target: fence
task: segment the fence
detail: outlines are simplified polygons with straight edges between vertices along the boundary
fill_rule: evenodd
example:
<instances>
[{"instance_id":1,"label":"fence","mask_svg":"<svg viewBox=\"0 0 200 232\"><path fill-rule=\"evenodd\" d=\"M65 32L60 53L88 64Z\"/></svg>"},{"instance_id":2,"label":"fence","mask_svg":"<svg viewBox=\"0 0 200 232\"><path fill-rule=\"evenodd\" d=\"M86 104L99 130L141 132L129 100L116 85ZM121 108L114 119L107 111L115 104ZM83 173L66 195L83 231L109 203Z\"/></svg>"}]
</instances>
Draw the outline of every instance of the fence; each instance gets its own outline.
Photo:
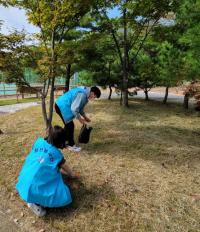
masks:
<instances>
[{"instance_id":1,"label":"fence","mask_svg":"<svg viewBox=\"0 0 200 232\"><path fill-rule=\"evenodd\" d=\"M2 82L2 84L0 81L0 97L14 95L18 94L17 93L17 88L16 84L12 83L13 84L6 84ZM26 78L31 85L32 86L42 87L40 83L33 82L35 81L35 76L33 75L31 70L27 70L26 73ZM78 73L75 73L71 79L70 80L70 88L72 88L78 85L79 85ZM55 86L60 87L60 91L63 87L64 90L64 85L65 81L64 77L60 77L56 78Z\"/></svg>"},{"instance_id":2,"label":"fence","mask_svg":"<svg viewBox=\"0 0 200 232\"><path fill-rule=\"evenodd\" d=\"M16 85L14 84L10 84L0 83L0 96L15 95L17 92Z\"/></svg>"}]
</instances>

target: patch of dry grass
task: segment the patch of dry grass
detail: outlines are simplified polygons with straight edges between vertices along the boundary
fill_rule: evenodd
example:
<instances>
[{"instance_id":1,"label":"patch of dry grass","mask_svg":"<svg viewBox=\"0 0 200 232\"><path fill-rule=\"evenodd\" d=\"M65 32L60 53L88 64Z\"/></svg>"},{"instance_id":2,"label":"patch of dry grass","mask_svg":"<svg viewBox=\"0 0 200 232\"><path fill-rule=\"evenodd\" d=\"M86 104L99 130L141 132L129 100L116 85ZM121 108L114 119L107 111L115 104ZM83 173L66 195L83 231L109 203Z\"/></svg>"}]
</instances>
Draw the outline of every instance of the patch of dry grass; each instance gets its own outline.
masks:
<instances>
[{"instance_id":1,"label":"patch of dry grass","mask_svg":"<svg viewBox=\"0 0 200 232\"><path fill-rule=\"evenodd\" d=\"M1 198L10 200L6 202L2 200L3 208L10 207L13 213L22 225L23 231L37 231L42 228L48 231L141 231L147 232L152 231L200 231L200 144L200 119L197 113L191 112L186 112L179 106L172 105L164 106L160 103L152 102L147 103L140 100L132 100L129 109L120 108L118 102L102 100L90 104L87 109L93 121L93 130L90 144L84 145L82 154L69 153L65 149L64 153L70 165L76 170L80 172L82 177L81 181L71 186L74 200L71 206L60 209L49 209L47 218L41 219L35 218L20 199L14 193L14 185L24 159L38 135L42 135L44 130L40 107L31 108L9 115L2 115L0 119L1 129L6 133L0 136L0 145L1 157L0 170ZM56 115L53 122L62 124ZM20 217L21 210L25 216ZM80 127L77 123L77 134Z\"/></svg>"}]
</instances>

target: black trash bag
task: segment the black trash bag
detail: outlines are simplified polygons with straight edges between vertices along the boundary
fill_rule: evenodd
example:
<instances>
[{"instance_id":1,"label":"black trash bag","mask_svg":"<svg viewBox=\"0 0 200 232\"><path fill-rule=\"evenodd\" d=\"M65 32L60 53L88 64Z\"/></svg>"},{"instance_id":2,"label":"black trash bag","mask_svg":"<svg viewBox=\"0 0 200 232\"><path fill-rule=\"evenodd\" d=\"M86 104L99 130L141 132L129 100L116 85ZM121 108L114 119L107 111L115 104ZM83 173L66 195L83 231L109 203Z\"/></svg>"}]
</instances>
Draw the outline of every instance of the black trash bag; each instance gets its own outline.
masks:
<instances>
[{"instance_id":1,"label":"black trash bag","mask_svg":"<svg viewBox=\"0 0 200 232\"><path fill-rule=\"evenodd\" d=\"M83 125L81 129L79 134L78 141L80 143L85 143L85 144L89 142L91 130L94 128L90 127L87 127L87 125Z\"/></svg>"}]
</instances>

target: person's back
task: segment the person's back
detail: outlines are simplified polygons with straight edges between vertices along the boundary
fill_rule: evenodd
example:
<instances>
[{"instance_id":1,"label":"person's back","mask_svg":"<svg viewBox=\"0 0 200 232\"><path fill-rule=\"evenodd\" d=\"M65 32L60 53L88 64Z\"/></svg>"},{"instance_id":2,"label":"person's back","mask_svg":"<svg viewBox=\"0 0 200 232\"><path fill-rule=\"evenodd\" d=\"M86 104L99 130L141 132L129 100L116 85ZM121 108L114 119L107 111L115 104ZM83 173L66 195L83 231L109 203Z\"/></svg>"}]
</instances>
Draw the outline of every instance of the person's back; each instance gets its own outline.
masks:
<instances>
[{"instance_id":1,"label":"person's back","mask_svg":"<svg viewBox=\"0 0 200 232\"><path fill-rule=\"evenodd\" d=\"M68 194L66 194L68 190L64 184L62 180L62 176L58 169L58 164L62 161L63 157L62 153L54 146L50 144L42 138L38 138L35 143L25 162L25 163L19 177L16 187L22 199L30 203L36 203L45 207L58 207L66 205L71 203L71 196ZM58 194L60 194L59 199L54 196Z\"/></svg>"},{"instance_id":2,"label":"person's back","mask_svg":"<svg viewBox=\"0 0 200 232\"><path fill-rule=\"evenodd\" d=\"M87 102L87 94L85 89L80 87L79 87L72 89L65 93L56 100L56 103L60 110L62 115L65 122L68 122L72 120L75 116L71 109L71 104L72 106L73 101L77 95L79 93L83 93L81 94L85 95L85 104L82 104L82 107L80 107L80 111L82 109Z\"/></svg>"},{"instance_id":3,"label":"person's back","mask_svg":"<svg viewBox=\"0 0 200 232\"><path fill-rule=\"evenodd\" d=\"M59 149L64 148L66 142L64 129L58 126L56 126L49 131L51 131L46 139L42 138L38 138L34 144L31 150L26 159L19 176L16 188L21 198L28 203L28 205L38 216L42 216L46 213L43 207L59 207L64 206L70 204L72 200L70 192L68 187L64 184L61 172L59 170L60 168L64 169L68 172L72 173L66 164L63 156Z\"/></svg>"}]
</instances>

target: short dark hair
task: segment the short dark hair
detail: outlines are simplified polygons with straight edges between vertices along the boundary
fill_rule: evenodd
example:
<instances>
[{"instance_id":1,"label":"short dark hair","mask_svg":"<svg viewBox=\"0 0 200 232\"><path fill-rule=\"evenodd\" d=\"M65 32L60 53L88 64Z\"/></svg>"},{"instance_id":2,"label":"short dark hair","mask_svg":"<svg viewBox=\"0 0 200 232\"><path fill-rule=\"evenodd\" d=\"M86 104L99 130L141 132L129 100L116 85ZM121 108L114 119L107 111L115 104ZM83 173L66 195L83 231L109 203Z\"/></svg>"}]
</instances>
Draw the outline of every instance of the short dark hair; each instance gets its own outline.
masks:
<instances>
[{"instance_id":1,"label":"short dark hair","mask_svg":"<svg viewBox=\"0 0 200 232\"><path fill-rule=\"evenodd\" d=\"M101 92L99 88L95 86L94 86L92 87L91 88L91 92L92 92L97 96L95 97L100 98L101 94Z\"/></svg>"},{"instance_id":2,"label":"short dark hair","mask_svg":"<svg viewBox=\"0 0 200 232\"><path fill-rule=\"evenodd\" d=\"M61 149L65 147L66 141L66 135L65 130L61 127L57 125L53 126L55 127L50 127L48 131L48 134L46 139L48 143L56 147Z\"/></svg>"}]
</instances>

